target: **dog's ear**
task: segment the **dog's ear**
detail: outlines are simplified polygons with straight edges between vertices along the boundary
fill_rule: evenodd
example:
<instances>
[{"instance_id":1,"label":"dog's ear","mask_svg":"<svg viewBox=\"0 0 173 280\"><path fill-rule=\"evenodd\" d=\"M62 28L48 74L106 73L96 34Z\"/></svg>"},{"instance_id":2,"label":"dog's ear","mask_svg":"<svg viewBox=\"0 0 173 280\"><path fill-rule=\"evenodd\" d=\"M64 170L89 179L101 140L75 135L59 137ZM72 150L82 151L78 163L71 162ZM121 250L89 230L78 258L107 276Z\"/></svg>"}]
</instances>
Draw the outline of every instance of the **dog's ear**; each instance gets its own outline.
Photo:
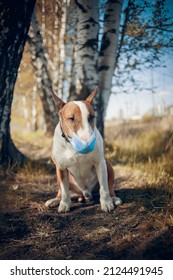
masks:
<instances>
[{"instance_id":1,"label":"dog's ear","mask_svg":"<svg viewBox=\"0 0 173 280\"><path fill-rule=\"evenodd\" d=\"M53 91L52 94L56 107L57 111L59 112L66 103L61 100L58 96L57 97Z\"/></svg>"},{"instance_id":2,"label":"dog's ear","mask_svg":"<svg viewBox=\"0 0 173 280\"><path fill-rule=\"evenodd\" d=\"M91 105L92 103L94 98L97 92L98 88L98 86L95 87L95 88L87 98L86 101L90 103Z\"/></svg>"}]
</instances>

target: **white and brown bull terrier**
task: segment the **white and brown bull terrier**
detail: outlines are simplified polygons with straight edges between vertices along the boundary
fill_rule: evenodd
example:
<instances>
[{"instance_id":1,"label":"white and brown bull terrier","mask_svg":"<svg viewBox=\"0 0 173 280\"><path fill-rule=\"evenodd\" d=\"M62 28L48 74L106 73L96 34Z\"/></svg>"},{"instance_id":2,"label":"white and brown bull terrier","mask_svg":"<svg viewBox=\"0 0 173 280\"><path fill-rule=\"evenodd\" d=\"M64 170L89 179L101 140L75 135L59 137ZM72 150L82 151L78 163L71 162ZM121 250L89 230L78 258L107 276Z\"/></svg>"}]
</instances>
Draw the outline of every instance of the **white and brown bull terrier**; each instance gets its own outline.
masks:
<instances>
[{"instance_id":1,"label":"white and brown bull terrier","mask_svg":"<svg viewBox=\"0 0 173 280\"><path fill-rule=\"evenodd\" d=\"M104 158L104 149L103 140L98 130L95 125L95 114L92 105L93 100L97 92L97 88L94 90L85 101L72 101L65 103L53 93L53 96L57 109L60 120L55 130L53 141L52 158L56 166L57 179L58 183L58 192L56 198L48 200L45 204L48 207L59 205L58 212L60 213L70 211L70 191L77 193L81 201L82 200L92 198L92 193L98 190L98 185L100 188L100 197L101 209L106 212L113 210L115 206L121 204L121 199L115 196L113 187L114 179L114 172L110 162Z\"/></svg>"}]
</instances>

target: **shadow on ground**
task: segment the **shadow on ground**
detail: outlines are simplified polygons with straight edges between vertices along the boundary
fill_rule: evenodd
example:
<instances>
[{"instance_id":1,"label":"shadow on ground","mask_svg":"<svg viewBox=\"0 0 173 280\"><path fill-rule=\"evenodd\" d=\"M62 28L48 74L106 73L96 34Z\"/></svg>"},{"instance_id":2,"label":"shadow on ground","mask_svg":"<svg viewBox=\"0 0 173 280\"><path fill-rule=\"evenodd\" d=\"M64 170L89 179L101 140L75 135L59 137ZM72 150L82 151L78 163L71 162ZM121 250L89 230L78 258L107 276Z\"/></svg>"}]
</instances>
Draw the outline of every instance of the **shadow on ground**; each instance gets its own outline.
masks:
<instances>
[{"instance_id":1,"label":"shadow on ground","mask_svg":"<svg viewBox=\"0 0 173 280\"><path fill-rule=\"evenodd\" d=\"M95 194L94 201L85 203L80 203L74 198L72 202L71 212L64 214L58 214L57 208L47 209L44 206L44 202L48 199L56 196L56 178L53 165L44 165L46 171L38 177L37 173L33 176L23 176L16 174L16 176L2 176L0 187L1 192L0 207L0 259L173 259L173 228L170 221L172 213L163 189L148 188L148 186L135 182L135 187L133 184L133 179L131 174L125 172L120 176L116 171L116 179L117 195L123 200L123 204L110 213L105 213L101 211L99 203L99 196Z\"/></svg>"}]
</instances>

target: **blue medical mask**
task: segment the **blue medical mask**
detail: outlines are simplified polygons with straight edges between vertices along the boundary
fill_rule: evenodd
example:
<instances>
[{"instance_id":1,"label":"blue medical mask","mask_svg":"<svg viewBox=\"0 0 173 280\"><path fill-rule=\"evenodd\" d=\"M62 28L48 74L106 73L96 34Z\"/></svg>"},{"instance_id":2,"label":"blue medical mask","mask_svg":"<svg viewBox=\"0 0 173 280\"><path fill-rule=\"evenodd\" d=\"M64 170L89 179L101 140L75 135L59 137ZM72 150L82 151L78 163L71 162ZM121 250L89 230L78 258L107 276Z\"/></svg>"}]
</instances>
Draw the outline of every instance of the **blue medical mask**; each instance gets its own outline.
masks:
<instances>
[{"instance_id":1,"label":"blue medical mask","mask_svg":"<svg viewBox=\"0 0 173 280\"><path fill-rule=\"evenodd\" d=\"M78 153L82 154L86 154L93 151L95 147L96 139L95 132L92 133L91 137L88 141L84 141L79 138L77 134L73 132L72 137L72 138L67 137L70 142L74 150Z\"/></svg>"}]
</instances>

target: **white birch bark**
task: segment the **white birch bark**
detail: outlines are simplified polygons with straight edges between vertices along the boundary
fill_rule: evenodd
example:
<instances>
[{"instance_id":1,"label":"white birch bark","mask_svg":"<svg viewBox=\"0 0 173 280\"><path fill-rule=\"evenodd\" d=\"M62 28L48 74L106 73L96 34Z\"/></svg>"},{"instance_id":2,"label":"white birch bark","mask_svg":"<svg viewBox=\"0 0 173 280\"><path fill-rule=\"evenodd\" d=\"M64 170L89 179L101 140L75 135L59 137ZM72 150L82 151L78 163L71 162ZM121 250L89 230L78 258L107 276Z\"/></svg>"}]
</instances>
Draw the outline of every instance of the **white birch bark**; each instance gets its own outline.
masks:
<instances>
[{"instance_id":1,"label":"white birch bark","mask_svg":"<svg viewBox=\"0 0 173 280\"><path fill-rule=\"evenodd\" d=\"M76 48L77 50L76 38L77 40L77 30L76 32L77 26L76 5L74 0L70 0L70 5L67 6L67 14L68 14L66 26L66 42L65 49L66 61L65 68L66 66L67 88L67 92L69 92L70 93L66 96L70 99L76 99L72 97L73 93L76 93L76 77L74 67L77 55Z\"/></svg>"},{"instance_id":2,"label":"white birch bark","mask_svg":"<svg viewBox=\"0 0 173 280\"><path fill-rule=\"evenodd\" d=\"M43 40L43 44L45 47L46 43L46 0L42 0L41 5L41 32Z\"/></svg>"},{"instance_id":3,"label":"white birch bark","mask_svg":"<svg viewBox=\"0 0 173 280\"><path fill-rule=\"evenodd\" d=\"M75 88L76 86L75 92L69 97L73 100L73 94L75 98L85 98L93 89L97 85L98 81L97 71L98 53L98 33L99 29L98 18L99 15L98 10L98 0L93 1L91 0L76 0L77 18L77 28L76 32L77 40L76 54L75 67L74 65L76 79L75 84Z\"/></svg>"},{"instance_id":4,"label":"white birch bark","mask_svg":"<svg viewBox=\"0 0 173 280\"><path fill-rule=\"evenodd\" d=\"M63 90L64 74L65 56L65 44L66 26L66 19L67 13L66 15L67 7L67 1L65 0L62 1L61 18L60 34L59 37L59 47L60 51L59 62L59 69L58 86L58 96L62 98L63 94Z\"/></svg>"},{"instance_id":5,"label":"white birch bark","mask_svg":"<svg viewBox=\"0 0 173 280\"><path fill-rule=\"evenodd\" d=\"M105 117L107 107L111 91L112 79L115 68L115 65L118 48L118 41L119 31L120 19L122 8L122 0L108 0L106 4L104 20L104 30L99 57L99 63L98 67L99 75L99 84L100 92L99 101L97 107L97 111L99 115L98 123L99 129L103 135L103 121Z\"/></svg>"},{"instance_id":6,"label":"white birch bark","mask_svg":"<svg viewBox=\"0 0 173 280\"><path fill-rule=\"evenodd\" d=\"M60 26L59 21L58 13L59 11L59 0L55 0L54 7L54 23L53 38L53 58L54 56L53 65L53 70L52 75L53 87L55 94L59 95L58 94L58 89L59 71L59 24Z\"/></svg>"},{"instance_id":7,"label":"white birch bark","mask_svg":"<svg viewBox=\"0 0 173 280\"><path fill-rule=\"evenodd\" d=\"M40 91L40 96L42 101L46 125L47 125L47 133L52 133L54 130L55 125L57 122L57 116L55 107L52 96L52 84L48 69L48 63L45 54L45 49L43 45L43 41L40 32L37 20L35 11L34 11L31 22L31 27L29 33L29 37L28 41L30 44L30 48L31 56L35 70L37 74L37 79L40 79L41 85L42 87Z\"/></svg>"}]
</instances>

